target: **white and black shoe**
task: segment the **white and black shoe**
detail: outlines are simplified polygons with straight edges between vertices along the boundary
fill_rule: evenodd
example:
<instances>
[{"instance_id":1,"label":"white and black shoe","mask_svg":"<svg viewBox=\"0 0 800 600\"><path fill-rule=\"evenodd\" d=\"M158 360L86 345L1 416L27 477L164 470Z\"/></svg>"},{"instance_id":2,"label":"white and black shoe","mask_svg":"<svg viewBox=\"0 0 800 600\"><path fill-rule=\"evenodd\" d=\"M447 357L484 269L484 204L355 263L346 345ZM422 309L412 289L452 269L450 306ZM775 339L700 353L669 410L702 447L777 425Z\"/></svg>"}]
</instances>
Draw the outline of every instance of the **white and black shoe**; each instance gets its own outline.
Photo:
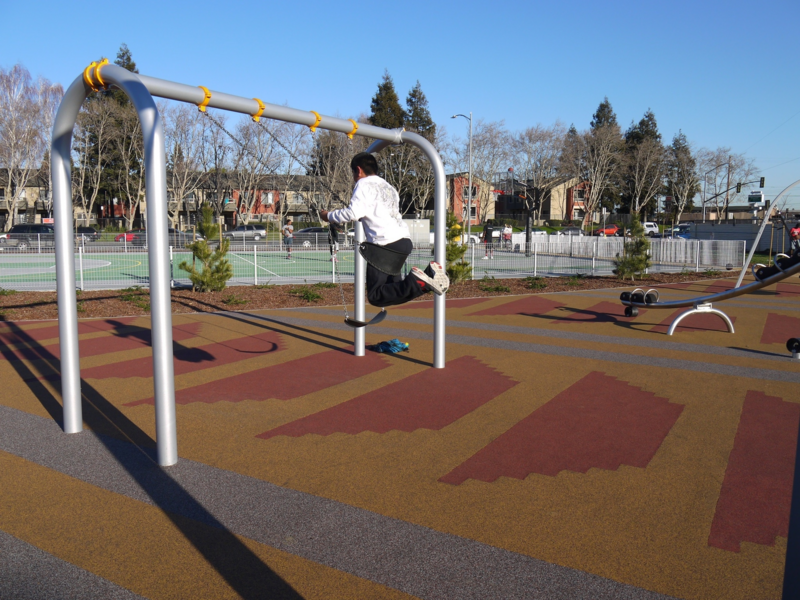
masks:
<instances>
[{"instance_id":1,"label":"white and black shoe","mask_svg":"<svg viewBox=\"0 0 800 600\"><path fill-rule=\"evenodd\" d=\"M444 294L449 287L449 279L441 267L438 263L431 263L425 272L417 267L412 267L411 274L419 280L423 282L429 287L431 291L438 295Z\"/></svg>"}]
</instances>

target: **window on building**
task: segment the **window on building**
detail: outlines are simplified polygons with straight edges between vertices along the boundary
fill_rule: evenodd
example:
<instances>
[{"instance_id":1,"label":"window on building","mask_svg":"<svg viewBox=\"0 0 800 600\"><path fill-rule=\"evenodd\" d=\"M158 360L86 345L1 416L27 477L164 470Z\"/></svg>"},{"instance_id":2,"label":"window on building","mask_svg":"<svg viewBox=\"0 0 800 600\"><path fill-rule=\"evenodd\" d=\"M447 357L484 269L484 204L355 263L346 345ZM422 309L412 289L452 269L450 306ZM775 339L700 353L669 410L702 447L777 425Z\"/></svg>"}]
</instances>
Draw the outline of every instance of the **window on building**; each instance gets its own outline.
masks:
<instances>
[{"instance_id":1,"label":"window on building","mask_svg":"<svg viewBox=\"0 0 800 600\"><path fill-rule=\"evenodd\" d=\"M274 192L270 192L266 194L266 205L272 205L274 202Z\"/></svg>"},{"instance_id":2,"label":"window on building","mask_svg":"<svg viewBox=\"0 0 800 600\"><path fill-rule=\"evenodd\" d=\"M462 193L463 199L468 200L469 198L469 186L463 186L462 191ZM477 195L477 187L473 185L472 188L472 198L475 199Z\"/></svg>"},{"instance_id":3,"label":"window on building","mask_svg":"<svg viewBox=\"0 0 800 600\"><path fill-rule=\"evenodd\" d=\"M575 199L582 200L586 199L585 198L585 190L581 189L577 190L575 190Z\"/></svg>"},{"instance_id":4,"label":"window on building","mask_svg":"<svg viewBox=\"0 0 800 600\"><path fill-rule=\"evenodd\" d=\"M473 219L477 217L477 207L474 205L470 207L470 217Z\"/></svg>"}]
</instances>

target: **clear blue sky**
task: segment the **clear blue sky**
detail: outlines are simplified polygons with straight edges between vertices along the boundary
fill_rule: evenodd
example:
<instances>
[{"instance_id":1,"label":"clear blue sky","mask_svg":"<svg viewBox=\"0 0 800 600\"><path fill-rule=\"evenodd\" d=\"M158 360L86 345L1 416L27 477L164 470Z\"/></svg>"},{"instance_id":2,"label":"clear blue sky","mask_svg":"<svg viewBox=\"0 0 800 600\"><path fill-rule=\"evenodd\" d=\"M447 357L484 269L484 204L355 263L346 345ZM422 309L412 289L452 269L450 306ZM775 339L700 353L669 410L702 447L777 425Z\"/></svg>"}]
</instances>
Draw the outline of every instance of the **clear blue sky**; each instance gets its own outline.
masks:
<instances>
[{"instance_id":1,"label":"clear blue sky","mask_svg":"<svg viewBox=\"0 0 800 600\"><path fill-rule=\"evenodd\" d=\"M385 68L390 71L401 99L419 79L436 122L465 136L466 120L450 121L450 114L473 111L475 119L504 120L511 130L558 119L584 129L604 95L609 98L623 127L652 108L666 142L680 129L698 146L726 146L753 157L766 178L769 198L800 177L800 1L774 1L574 2L436 2L426 1L339 3L310 0L303 2L178 2L145 0L131 3L0 0L0 65L7 68L20 61L34 74L68 85L90 61L104 55L113 60L122 41L128 44L141 73L343 117L365 113ZM799 190L793 194L793 205L800 205Z\"/></svg>"}]
</instances>

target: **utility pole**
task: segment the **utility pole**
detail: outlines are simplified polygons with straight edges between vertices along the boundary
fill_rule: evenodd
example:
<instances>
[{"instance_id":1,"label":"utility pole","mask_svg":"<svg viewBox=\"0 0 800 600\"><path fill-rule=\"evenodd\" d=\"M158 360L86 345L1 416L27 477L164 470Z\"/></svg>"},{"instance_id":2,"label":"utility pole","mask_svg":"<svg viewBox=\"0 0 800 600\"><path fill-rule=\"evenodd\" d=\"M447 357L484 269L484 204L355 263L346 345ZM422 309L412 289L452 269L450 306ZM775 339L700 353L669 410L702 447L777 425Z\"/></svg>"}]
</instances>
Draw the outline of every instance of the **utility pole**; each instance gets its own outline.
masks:
<instances>
[{"instance_id":1,"label":"utility pole","mask_svg":"<svg viewBox=\"0 0 800 600\"><path fill-rule=\"evenodd\" d=\"M727 182L726 186L725 209L725 215L727 219L727 212L729 204L730 177L730 155L727 164ZM718 223L720 220L719 214L718 216Z\"/></svg>"}]
</instances>

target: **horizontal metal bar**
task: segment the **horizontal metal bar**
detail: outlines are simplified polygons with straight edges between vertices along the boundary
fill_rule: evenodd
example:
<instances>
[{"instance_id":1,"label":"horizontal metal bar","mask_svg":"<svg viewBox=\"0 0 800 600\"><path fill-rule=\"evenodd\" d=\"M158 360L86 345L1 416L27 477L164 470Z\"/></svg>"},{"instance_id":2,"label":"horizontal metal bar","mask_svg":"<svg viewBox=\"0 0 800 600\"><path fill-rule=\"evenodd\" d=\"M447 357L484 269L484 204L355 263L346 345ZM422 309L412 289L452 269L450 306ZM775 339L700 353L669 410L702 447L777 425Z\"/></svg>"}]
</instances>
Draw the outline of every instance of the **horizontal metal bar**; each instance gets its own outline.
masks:
<instances>
[{"instance_id":1,"label":"horizontal metal bar","mask_svg":"<svg viewBox=\"0 0 800 600\"><path fill-rule=\"evenodd\" d=\"M205 93L200 87L178 83L143 75L138 75L141 81L152 95L160 97L200 105L205 97ZM250 115L256 114L260 108L257 100L210 90L211 96L207 106ZM311 112L265 102L261 117L309 126L316 122L316 116ZM358 128L354 135L383 140L396 144L402 143L401 137L402 129L390 130L358 122ZM317 127L347 134L351 133L354 127L350 120L322 115Z\"/></svg>"},{"instance_id":2,"label":"horizontal metal bar","mask_svg":"<svg viewBox=\"0 0 800 600\"><path fill-rule=\"evenodd\" d=\"M652 309L663 309L689 307L699 304L716 302L755 292L760 289L781 281L795 274L800 273L800 263L788 268L760 281L755 281L750 284L714 294L692 299L653 303L641 303L629 301L621 301L623 305L639 308Z\"/></svg>"}]
</instances>

